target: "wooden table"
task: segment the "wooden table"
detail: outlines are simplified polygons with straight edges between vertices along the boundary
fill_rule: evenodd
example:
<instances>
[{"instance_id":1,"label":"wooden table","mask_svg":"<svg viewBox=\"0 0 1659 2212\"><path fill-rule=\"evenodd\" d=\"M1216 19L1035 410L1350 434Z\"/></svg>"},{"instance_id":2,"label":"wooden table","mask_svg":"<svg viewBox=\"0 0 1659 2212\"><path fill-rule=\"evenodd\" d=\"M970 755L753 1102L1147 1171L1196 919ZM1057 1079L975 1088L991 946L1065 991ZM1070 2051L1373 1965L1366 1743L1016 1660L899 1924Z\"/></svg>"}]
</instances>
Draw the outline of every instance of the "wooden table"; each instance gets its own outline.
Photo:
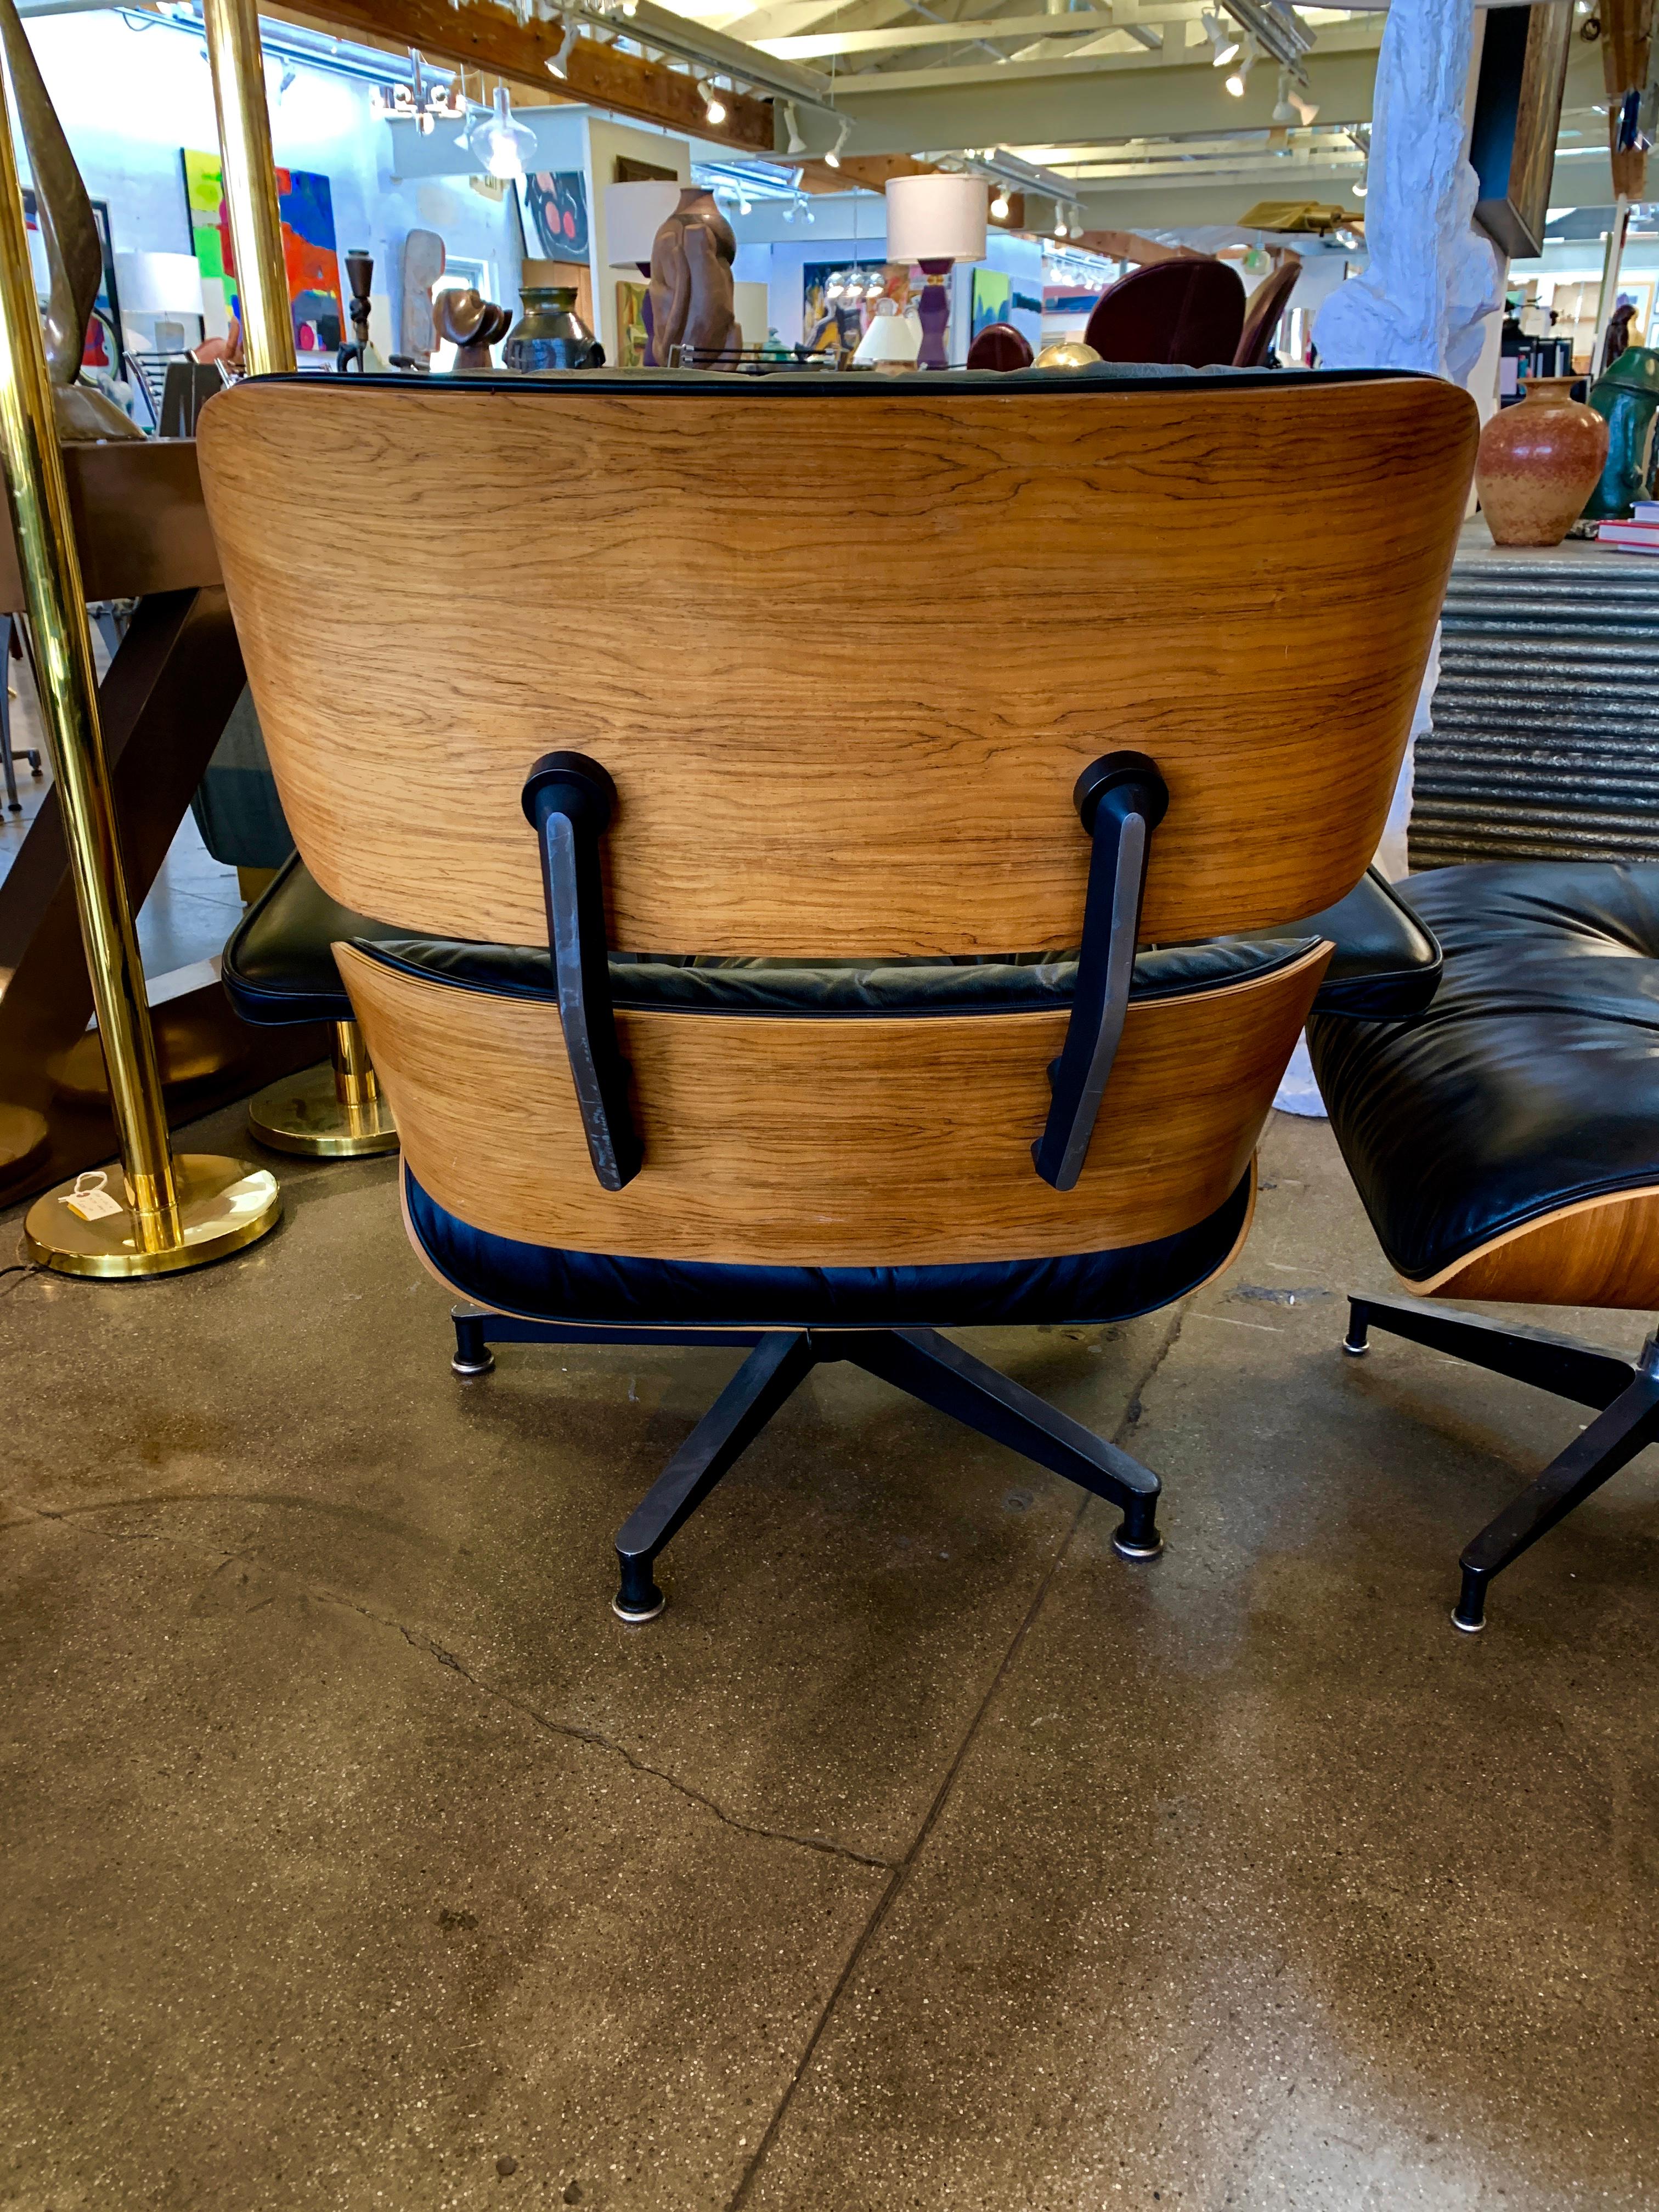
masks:
<instances>
[{"instance_id":1,"label":"wooden table","mask_svg":"<svg viewBox=\"0 0 1659 2212\"><path fill-rule=\"evenodd\" d=\"M100 706L130 896L136 912L150 890L246 679L203 502L193 441L148 440L64 448L88 599L137 599L138 607L100 690ZM116 1154L115 1128L96 1081L87 1086L84 1052L71 1070L64 1060L85 1035L93 1009L56 791L48 793L0 890L0 1135L27 1128L37 1140L27 1154L0 1164L0 1203L11 1203ZM263 1029L241 1023L216 981L154 1011L171 1122L187 1121L327 1055L322 1025ZM10 525L0 508L0 614L22 611L24 595Z\"/></svg>"}]
</instances>

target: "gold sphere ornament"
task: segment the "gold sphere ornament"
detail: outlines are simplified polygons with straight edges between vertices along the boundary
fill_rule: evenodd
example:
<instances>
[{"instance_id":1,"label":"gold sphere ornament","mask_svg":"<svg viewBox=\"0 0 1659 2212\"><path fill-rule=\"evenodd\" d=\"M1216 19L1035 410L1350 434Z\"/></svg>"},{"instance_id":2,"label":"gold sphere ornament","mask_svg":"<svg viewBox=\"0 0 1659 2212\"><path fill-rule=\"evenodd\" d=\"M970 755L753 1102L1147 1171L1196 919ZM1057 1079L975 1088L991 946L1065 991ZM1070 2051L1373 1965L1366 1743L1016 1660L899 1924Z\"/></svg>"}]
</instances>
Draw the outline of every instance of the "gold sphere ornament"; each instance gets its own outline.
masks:
<instances>
[{"instance_id":1,"label":"gold sphere ornament","mask_svg":"<svg viewBox=\"0 0 1659 2212\"><path fill-rule=\"evenodd\" d=\"M1098 363L1103 358L1095 349L1081 339L1067 339L1046 344L1035 356L1032 365L1036 369L1068 369L1082 368Z\"/></svg>"}]
</instances>

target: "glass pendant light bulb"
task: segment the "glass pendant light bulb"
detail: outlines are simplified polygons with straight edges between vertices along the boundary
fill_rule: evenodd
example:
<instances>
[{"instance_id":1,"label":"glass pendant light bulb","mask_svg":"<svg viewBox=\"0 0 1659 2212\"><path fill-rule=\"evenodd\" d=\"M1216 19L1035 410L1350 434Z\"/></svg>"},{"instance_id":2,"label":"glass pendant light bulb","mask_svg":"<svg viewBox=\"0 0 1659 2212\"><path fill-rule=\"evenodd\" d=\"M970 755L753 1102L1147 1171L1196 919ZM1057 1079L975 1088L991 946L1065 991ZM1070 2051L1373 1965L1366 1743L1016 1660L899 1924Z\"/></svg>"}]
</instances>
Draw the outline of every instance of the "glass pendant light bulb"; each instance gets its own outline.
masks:
<instances>
[{"instance_id":1,"label":"glass pendant light bulb","mask_svg":"<svg viewBox=\"0 0 1659 2212\"><path fill-rule=\"evenodd\" d=\"M513 119L509 96L505 86L496 86L493 110L467 133L465 143L491 177L501 180L523 179L526 161L536 153L536 142L533 133Z\"/></svg>"}]
</instances>

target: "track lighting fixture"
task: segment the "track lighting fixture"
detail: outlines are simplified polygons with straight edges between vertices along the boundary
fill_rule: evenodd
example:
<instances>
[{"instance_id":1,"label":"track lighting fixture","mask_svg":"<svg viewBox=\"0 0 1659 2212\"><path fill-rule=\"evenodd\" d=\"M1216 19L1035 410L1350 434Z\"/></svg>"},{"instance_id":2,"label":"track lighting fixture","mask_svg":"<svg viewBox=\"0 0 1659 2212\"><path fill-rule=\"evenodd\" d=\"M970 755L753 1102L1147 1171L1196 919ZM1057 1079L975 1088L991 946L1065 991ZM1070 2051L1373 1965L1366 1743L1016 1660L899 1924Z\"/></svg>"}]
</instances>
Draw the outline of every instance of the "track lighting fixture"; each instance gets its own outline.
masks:
<instances>
[{"instance_id":1,"label":"track lighting fixture","mask_svg":"<svg viewBox=\"0 0 1659 2212\"><path fill-rule=\"evenodd\" d=\"M841 156L852 127L851 118L843 117L840 121L837 137L834 146L823 157L830 167L838 169L841 166Z\"/></svg>"},{"instance_id":2,"label":"track lighting fixture","mask_svg":"<svg viewBox=\"0 0 1659 2212\"><path fill-rule=\"evenodd\" d=\"M1211 44L1212 67L1222 68L1232 62L1241 51L1242 41L1237 30L1231 23L1220 16L1206 12L1201 17L1203 27Z\"/></svg>"},{"instance_id":3,"label":"track lighting fixture","mask_svg":"<svg viewBox=\"0 0 1659 2212\"><path fill-rule=\"evenodd\" d=\"M1253 40L1247 40L1237 60L1224 81L1224 89L1231 97L1241 98L1244 95L1249 73L1260 52Z\"/></svg>"},{"instance_id":4,"label":"track lighting fixture","mask_svg":"<svg viewBox=\"0 0 1659 2212\"><path fill-rule=\"evenodd\" d=\"M1011 211L1011 204L1006 189L1002 187L990 203L989 213L994 219L1000 222L1007 221Z\"/></svg>"},{"instance_id":5,"label":"track lighting fixture","mask_svg":"<svg viewBox=\"0 0 1659 2212\"><path fill-rule=\"evenodd\" d=\"M791 155L800 155L806 152L805 142L800 131L795 103L792 100L783 103L783 110L788 132L787 151Z\"/></svg>"}]
</instances>

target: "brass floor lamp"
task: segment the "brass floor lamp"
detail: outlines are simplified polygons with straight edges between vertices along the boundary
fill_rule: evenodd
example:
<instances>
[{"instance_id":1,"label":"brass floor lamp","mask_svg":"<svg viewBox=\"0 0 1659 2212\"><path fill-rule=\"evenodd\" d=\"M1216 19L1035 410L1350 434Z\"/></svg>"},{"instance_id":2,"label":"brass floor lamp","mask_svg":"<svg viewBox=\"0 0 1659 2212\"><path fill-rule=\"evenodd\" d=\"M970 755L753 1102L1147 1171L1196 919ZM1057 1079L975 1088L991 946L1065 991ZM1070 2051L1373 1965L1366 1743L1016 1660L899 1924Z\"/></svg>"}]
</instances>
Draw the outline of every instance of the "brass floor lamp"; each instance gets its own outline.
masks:
<instances>
[{"instance_id":1,"label":"brass floor lamp","mask_svg":"<svg viewBox=\"0 0 1659 2212\"><path fill-rule=\"evenodd\" d=\"M36 1264L64 1273L121 1279L174 1273L220 1258L261 1237L281 1218L281 1192L270 1171L228 1157L172 1154L144 981L118 839L76 549L26 234L8 94L0 85L0 464L14 525L40 680L41 697L119 1147L125 1188L111 1189L106 1174L84 1175L38 1199L25 1219L25 1249ZM276 208L257 27L252 8L233 13L236 78L244 118L252 107L247 83L258 87L266 189ZM227 148L227 185L234 171Z\"/></svg>"}]
</instances>

